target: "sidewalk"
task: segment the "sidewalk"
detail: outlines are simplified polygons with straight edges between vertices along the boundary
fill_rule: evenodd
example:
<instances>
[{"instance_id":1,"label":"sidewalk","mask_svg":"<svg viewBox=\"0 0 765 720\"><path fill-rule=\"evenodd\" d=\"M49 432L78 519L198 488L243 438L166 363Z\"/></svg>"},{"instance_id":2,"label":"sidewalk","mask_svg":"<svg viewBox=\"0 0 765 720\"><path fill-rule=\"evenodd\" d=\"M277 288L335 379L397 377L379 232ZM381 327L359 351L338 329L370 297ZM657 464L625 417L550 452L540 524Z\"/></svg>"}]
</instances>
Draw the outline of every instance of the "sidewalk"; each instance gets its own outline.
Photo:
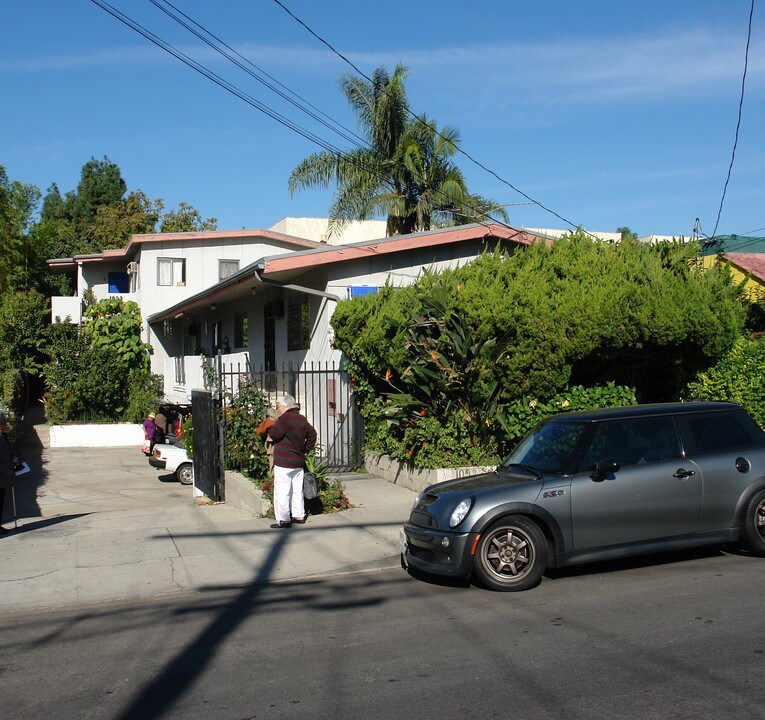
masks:
<instances>
[{"instance_id":1,"label":"sidewalk","mask_svg":"<svg viewBox=\"0 0 765 720\"><path fill-rule=\"evenodd\" d=\"M174 476L152 469L138 448L44 448L39 432L20 438L19 452L33 470L16 481L18 529L0 537L0 611L46 608L228 587L398 566L399 560L398 533L409 512L415 493L367 474L351 473L340 475L353 508L339 513L308 517L308 523L285 530L270 530L271 519L255 517L225 504L196 507L192 500L192 488L175 482ZM3 519L6 529L14 526L8 509Z\"/></svg>"}]
</instances>

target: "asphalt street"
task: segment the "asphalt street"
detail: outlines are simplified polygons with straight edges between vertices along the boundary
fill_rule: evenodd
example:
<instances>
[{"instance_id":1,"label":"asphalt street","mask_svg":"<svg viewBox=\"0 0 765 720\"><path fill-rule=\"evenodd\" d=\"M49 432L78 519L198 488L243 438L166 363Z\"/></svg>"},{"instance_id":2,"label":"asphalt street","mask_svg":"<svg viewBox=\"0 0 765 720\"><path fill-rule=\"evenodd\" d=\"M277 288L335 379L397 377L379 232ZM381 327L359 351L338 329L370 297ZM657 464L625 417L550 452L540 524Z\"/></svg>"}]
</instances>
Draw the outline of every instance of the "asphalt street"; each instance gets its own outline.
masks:
<instances>
[{"instance_id":1,"label":"asphalt street","mask_svg":"<svg viewBox=\"0 0 765 720\"><path fill-rule=\"evenodd\" d=\"M761 559L709 550L582 568L548 577L535 590L512 594L490 592L465 583L425 582L397 569L247 586L239 589L49 611L25 611L0 615L3 716L10 719L111 718L119 720L285 718L466 718L698 720L764 717L765 623L762 611L765 565Z\"/></svg>"}]
</instances>

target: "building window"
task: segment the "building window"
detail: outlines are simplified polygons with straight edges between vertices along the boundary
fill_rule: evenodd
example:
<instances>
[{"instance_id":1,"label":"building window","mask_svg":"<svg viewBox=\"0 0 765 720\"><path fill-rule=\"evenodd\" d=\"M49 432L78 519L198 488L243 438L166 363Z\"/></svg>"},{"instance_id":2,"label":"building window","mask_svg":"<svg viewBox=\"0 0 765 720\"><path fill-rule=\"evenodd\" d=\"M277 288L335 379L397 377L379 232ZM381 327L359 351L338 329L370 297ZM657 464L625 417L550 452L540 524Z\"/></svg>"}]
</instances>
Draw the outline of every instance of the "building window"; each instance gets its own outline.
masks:
<instances>
[{"instance_id":1,"label":"building window","mask_svg":"<svg viewBox=\"0 0 765 720\"><path fill-rule=\"evenodd\" d=\"M347 296L349 300L354 298L376 293L380 289L376 286L349 286L347 289Z\"/></svg>"},{"instance_id":2,"label":"building window","mask_svg":"<svg viewBox=\"0 0 765 720\"><path fill-rule=\"evenodd\" d=\"M310 348L310 306L308 297L304 295L291 298L288 305L288 351L301 350Z\"/></svg>"},{"instance_id":3,"label":"building window","mask_svg":"<svg viewBox=\"0 0 765 720\"><path fill-rule=\"evenodd\" d=\"M239 260L233 260L221 259L219 262L219 282L234 274L239 270Z\"/></svg>"},{"instance_id":4,"label":"building window","mask_svg":"<svg viewBox=\"0 0 765 720\"><path fill-rule=\"evenodd\" d=\"M185 259L181 258L158 258L158 277L157 284L160 286L182 286L186 284L186 272Z\"/></svg>"},{"instance_id":5,"label":"building window","mask_svg":"<svg viewBox=\"0 0 765 720\"><path fill-rule=\"evenodd\" d=\"M125 272L108 272L108 276L107 280L108 284L108 292L111 294L129 293L129 283L128 274Z\"/></svg>"},{"instance_id":6,"label":"building window","mask_svg":"<svg viewBox=\"0 0 765 720\"><path fill-rule=\"evenodd\" d=\"M248 348L248 316L245 314L235 314L234 319L234 348Z\"/></svg>"}]
</instances>

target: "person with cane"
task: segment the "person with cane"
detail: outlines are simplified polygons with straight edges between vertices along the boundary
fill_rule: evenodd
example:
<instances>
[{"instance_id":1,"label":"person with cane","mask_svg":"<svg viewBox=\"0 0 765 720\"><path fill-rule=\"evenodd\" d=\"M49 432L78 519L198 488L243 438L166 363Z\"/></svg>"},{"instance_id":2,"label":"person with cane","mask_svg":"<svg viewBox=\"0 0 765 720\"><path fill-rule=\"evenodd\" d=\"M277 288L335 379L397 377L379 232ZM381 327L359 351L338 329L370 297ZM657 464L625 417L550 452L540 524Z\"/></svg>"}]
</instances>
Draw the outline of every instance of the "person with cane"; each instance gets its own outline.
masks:
<instances>
[{"instance_id":1,"label":"person with cane","mask_svg":"<svg viewBox=\"0 0 765 720\"><path fill-rule=\"evenodd\" d=\"M13 492L13 481L15 474L14 468L15 462L15 457L9 441L7 437L8 425L6 413L0 413L0 523L2 520L2 515L5 502L6 490ZM10 532L10 530L0 525L0 533L5 533Z\"/></svg>"}]
</instances>

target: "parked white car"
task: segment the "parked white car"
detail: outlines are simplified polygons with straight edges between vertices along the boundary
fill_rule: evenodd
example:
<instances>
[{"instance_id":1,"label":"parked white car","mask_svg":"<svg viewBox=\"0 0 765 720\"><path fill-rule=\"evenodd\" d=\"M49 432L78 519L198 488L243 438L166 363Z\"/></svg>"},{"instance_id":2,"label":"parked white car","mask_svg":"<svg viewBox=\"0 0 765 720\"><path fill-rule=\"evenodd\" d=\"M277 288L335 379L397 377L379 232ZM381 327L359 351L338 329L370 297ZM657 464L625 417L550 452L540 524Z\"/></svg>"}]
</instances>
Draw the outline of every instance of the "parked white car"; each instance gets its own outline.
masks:
<instances>
[{"instance_id":1,"label":"parked white car","mask_svg":"<svg viewBox=\"0 0 765 720\"><path fill-rule=\"evenodd\" d=\"M169 472L173 472L180 483L184 485L192 485L194 478L192 461L187 455L182 439L175 444L155 444L153 453L148 459L149 464L153 467L159 470L165 470Z\"/></svg>"}]
</instances>

